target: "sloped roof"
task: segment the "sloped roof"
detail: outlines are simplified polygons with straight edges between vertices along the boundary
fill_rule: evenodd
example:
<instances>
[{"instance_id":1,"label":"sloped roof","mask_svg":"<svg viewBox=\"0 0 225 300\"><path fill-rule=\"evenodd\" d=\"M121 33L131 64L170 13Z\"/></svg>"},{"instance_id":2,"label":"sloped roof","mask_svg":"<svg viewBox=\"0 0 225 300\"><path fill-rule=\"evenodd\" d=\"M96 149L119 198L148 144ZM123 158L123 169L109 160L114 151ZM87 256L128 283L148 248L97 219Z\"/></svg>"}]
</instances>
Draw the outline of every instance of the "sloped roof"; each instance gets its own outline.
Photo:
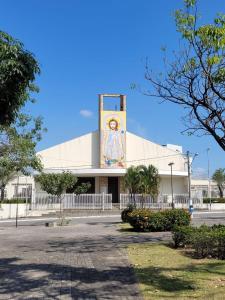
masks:
<instances>
[{"instance_id":1,"label":"sloped roof","mask_svg":"<svg viewBox=\"0 0 225 300\"><path fill-rule=\"evenodd\" d=\"M99 168L99 131L94 131L76 138L43 150L37 153L41 158L45 169L82 169ZM180 171L184 171L185 160L182 154L178 152L155 143L127 131L126 136L126 154L127 168L131 165L138 165L143 164L147 165L152 164L156 166L160 170L169 170L168 162L174 161L174 170Z\"/></svg>"}]
</instances>

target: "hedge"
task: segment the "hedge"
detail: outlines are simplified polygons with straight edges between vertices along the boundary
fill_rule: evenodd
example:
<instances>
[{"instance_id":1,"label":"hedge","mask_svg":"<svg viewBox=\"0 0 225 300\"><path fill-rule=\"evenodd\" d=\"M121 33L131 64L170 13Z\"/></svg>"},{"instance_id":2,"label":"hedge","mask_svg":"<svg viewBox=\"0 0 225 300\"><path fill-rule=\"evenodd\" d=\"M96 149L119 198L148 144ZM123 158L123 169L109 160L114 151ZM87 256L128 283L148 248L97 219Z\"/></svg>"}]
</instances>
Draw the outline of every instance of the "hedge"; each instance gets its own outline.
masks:
<instances>
[{"instance_id":1,"label":"hedge","mask_svg":"<svg viewBox=\"0 0 225 300\"><path fill-rule=\"evenodd\" d=\"M161 211L156 212L149 209L134 209L130 212L122 212L122 215L126 214L126 220L135 230L140 231L171 231L175 225L190 225L190 215L188 211L183 209L173 209Z\"/></svg>"},{"instance_id":2,"label":"hedge","mask_svg":"<svg viewBox=\"0 0 225 300\"><path fill-rule=\"evenodd\" d=\"M132 212L135 208L135 206L131 204L129 205L128 206L128 207L122 211L121 216L122 221L126 223L127 221L128 223L128 213Z\"/></svg>"},{"instance_id":3,"label":"hedge","mask_svg":"<svg viewBox=\"0 0 225 300\"><path fill-rule=\"evenodd\" d=\"M225 259L225 225L214 225L211 227L203 225L198 228L197 227L181 226L175 226L173 229L173 239L175 247L188 247L193 249L196 256L198 258L212 257L221 259Z\"/></svg>"},{"instance_id":4,"label":"hedge","mask_svg":"<svg viewBox=\"0 0 225 300\"><path fill-rule=\"evenodd\" d=\"M211 203L225 203L225 198L211 198ZM210 198L203 198L203 203L205 204L209 204L210 202Z\"/></svg>"},{"instance_id":5,"label":"hedge","mask_svg":"<svg viewBox=\"0 0 225 300\"><path fill-rule=\"evenodd\" d=\"M1 202L0 200L0 205L3 204L18 204L16 203L21 204L26 204L26 199L19 199L21 198L17 199L16 198L12 199L5 199ZM27 199L27 203L31 203L31 200L29 199Z\"/></svg>"}]
</instances>

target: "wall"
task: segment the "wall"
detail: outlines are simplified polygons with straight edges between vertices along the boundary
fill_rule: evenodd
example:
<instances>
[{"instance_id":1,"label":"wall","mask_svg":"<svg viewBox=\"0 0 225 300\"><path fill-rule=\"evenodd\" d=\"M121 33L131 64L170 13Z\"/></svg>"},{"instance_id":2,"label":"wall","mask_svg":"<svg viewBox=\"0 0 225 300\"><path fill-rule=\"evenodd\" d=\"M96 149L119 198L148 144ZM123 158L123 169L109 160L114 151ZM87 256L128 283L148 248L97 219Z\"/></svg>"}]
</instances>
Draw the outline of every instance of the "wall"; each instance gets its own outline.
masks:
<instances>
[{"instance_id":1,"label":"wall","mask_svg":"<svg viewBox=\"0 0 225 300\"><path fill-rule=\"evenodd\" d=\"M188 193L187 179L183 177L177 177L173 176L173 193L176 194L184 194ZM170 177L161 177L160 184L160 194L171 194L171 181Z\"/></svg>"},{"instance_id":2,"label":"wall","mask_svg":"<svg viewBox=\"0 0 225 300\"><path fill-rule=\"evenodd\" d=\"M152 164L160 170L165 171L170 171L170 167L167 165L171 162L174 162L173 171L187 171L186 164L185 165L186 160L182 154L176 151L162 146L140 137L129 132L127 132L127 167L134 165L138 165L142 164L147 165Z\"/></svg>"},{"instance_id":3,"label":"wall","mask_svg":"<svg viewBox=\"0 0 225 300\"><path fill-rule=\"evenodd\" d=\"M0 219L16 218L16 210L17 204L1 204L0 209ZM18 204L18 215L19 217L23 217L27 216L27 210L29 207L25 204Z\"/></svg>"},{"instance_id":4,"label":"wall","mask_svg":"<svg viewBox=\"0 0 225 300\"><path fill-rule=\"evenodd\" d=\"M19 183L19 193L21 189L21 188L31 184L33 188L34 186L34 178L30 176L26 176L20 175L19 178L19 182L17 176L14 177L6 186L6 192L7 190L6 197L8 199L12 199L14 195L15 190L15 186Z\"/></svg>"},{"instance_id":5,"label":"wall","mask_svg":"<svg viewBox=\"0 0 225 300\"><path fill-rule=\"evenodd\" d=\"M98 131L95 131L74 139L61 144L59 144L37 153L41 158L45 168L48 169L66 168L70 169L85 168L99 168L99 136Z\"/></svg>"}]
</instances>

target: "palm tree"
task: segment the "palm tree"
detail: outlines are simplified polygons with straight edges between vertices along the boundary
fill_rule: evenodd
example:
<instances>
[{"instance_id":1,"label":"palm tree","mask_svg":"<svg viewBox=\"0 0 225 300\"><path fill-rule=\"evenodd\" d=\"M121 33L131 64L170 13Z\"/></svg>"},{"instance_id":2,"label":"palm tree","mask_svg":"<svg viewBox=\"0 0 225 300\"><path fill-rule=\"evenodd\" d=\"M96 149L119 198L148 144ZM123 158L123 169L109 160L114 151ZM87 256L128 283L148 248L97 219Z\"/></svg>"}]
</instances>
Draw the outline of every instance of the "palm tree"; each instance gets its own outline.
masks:
<instances>
[{"instance_id":1,"label":"palm tree","mask_svg":"<svg viewBox=\"0 0 225 300\"><path fill-rule=\"evenodd\" d=\"M134 205L135 203L135 196L133 199L133 196L139 192L140 188L140 170L139 166L132 166L128 168L126 173L124 177L124 184L125 188L127 188L129 192L131 199L131 203L132 201Z\"/></svg>"},{"instance_id":2,"label":"palm tree","mask_svg":"<svg viewBox=\"0 0 225 300\"><path fill-rule=\"evenodd\" d=\"M212 178L217 184L219 190L220 198L223 198L223 192L225 188L225 168L220 168L216 170L213 175Z\"/></svg>"},{"instance_id":3,"label":"palm tree","mask_svg":"<svg viewBox=\"0 0 225 300\"><path fill-rule=\"evenodd\" d=\"M159 188L160 178L158 172L158 170L155 166L151 165L147 166L142 165L138 168L140 169L139 173L140 171L141 186L142 194L146 195L148 194L153 197L153 198L157 196L159 192Z\"/></svg>"}]
</instances>

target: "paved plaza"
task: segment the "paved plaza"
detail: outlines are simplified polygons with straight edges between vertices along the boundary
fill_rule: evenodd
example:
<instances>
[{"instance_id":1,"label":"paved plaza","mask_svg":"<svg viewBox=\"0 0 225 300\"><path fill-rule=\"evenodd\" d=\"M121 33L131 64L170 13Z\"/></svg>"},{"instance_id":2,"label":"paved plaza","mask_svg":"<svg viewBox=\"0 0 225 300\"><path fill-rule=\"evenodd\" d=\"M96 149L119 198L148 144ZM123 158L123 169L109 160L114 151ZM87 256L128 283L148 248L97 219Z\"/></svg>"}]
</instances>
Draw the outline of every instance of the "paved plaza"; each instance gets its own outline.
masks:
<instances>
[{"instance_id":1,"label":"paved plaza","mask_svg":"<svg viewBox=\"0 0 225 300\"><path fill-rule=\"evenodd\" d=\"M128 260L125 247L129 243L155 241L160 241L169 237L169 233L151 234L129 234L120 232L119 224L112 219L101 219L101 223L94 219L81 223L75 222L69 226L52 228L47 228L42 225L20 225L17 229L12 226L0 226L0 299L142 299L140 295L135 276Z\"/></svg>"},{"instance_id":2,"label":"paved plaza","mask_svg":"<svg viewBox=\"0 0 225 300\"><path fill-rule=\"evenodd\" d=\"M136 279L126 253L126 245L132 243L158 242L171 239L170 233L135 233L123 232L119 226L120 218L115 216L105 217L73 218L69 226L57 227L44 227L45 219L19 221L19 227L15 229L15 221L6 222L0 221L0 299L87 299L141 299ZM220 223L225 223L225 213L204 213L195 215L193 221L194 225Z\"/></svg>"}]
</instances>

